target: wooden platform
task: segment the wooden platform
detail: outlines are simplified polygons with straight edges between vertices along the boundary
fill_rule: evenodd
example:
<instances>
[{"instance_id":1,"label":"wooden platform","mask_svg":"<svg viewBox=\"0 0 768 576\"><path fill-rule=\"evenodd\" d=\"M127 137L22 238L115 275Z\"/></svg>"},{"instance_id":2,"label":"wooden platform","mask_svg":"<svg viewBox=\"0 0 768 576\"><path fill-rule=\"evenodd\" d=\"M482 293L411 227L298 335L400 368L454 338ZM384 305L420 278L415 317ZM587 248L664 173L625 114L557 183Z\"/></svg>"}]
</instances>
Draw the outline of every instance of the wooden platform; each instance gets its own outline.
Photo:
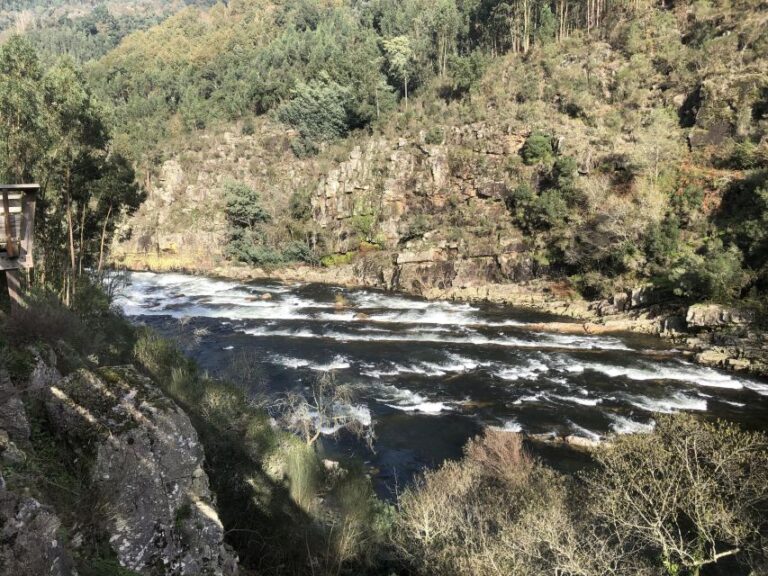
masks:
<instances>
[{"instance_id":1,"label":"wooden platform","mask_svg":"<svg viewBox=\"0 0 768 576\"><path fill-rule=\"evenodd\" d=\"M0 270L13 270L23 268L32 268L34 264L33 259L34 227L36 195L39 190L39 184L22 184L18 185L0 184L0 198L2 202L0 206Z\"/></svg>"}]
</instances>

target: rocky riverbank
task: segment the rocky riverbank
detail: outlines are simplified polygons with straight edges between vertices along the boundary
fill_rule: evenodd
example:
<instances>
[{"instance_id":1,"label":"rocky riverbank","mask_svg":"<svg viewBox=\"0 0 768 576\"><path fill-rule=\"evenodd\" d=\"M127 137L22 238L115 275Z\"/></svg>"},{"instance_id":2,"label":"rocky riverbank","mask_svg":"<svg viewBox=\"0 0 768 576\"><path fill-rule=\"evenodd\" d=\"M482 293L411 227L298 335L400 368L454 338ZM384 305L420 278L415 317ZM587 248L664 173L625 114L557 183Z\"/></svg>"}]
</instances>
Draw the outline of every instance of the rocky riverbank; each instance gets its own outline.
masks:
<instances>
[{"instance_id":1,"label":"rocky riverbank","mask_svg":"<svg viewBox=\"0 0 768 576\"><path fill-rule=\"evenodd\" d=\"M224 530L204 466L203 448L188 416L151 381L130 366L79 369L65 377L56 369L54 355L39 354L30 376L9 375L4 364L0 377L0 573L20 576L77 575L77 565L93 574L118 574L118 565L139 575L203 574L231 576L237 573L237 556L224 542Z\"/></svg>"},{"instance_id":2,"label":"rocky riverbank","mask_svg":"<svg viewBox=\"0 0 768 576\"><path fill-rule=\"evenodd\" d=\"M655 335L670 340L684 353L700 364L748 373L762 377L768 376L768 339L750 311L713 304L687 304L662 299L650 286L641 286L603 300L587 301L562 282L540 279L509 283L483 283L461 269L477 266L477 262L462 262L457 266L454 262L434 260L409 261L407 256L397 255L390 261L375 253L349 264L329 267L299 265L268 270L229 263L179 265L178 259L134 258L121 262L130 269L160 272L177 271L243 281L270 279L285 282L319 283L350 287L364 287L401 292L426 298L490 303L526 308L561 316L564 320L536 324L533 328L540 331L579 334L597 334L630 332Z\"/></svg>"}]
</instances>

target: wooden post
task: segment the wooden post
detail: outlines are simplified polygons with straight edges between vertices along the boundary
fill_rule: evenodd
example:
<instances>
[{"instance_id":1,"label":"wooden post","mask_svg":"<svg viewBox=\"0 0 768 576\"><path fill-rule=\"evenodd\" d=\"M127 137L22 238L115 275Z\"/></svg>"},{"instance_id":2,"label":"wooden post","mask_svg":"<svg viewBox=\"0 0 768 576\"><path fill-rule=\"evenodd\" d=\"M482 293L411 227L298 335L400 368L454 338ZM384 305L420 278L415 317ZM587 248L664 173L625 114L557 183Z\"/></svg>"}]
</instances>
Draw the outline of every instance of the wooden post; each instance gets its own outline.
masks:
<instances>
[{"instance_id":1,"label":"wooden post","mask_svg":"<svg viewBox=\"0 0 768 576\"><path fill-rule=\"evenodd\" d=\"M2 189L2 198L4 214L4 221L6 236L6 251L9 258L15 258L19 255L16 252L15 242L13 238L13 229L12 225L10 203L7 189Z\"/></svg>"},{"instance_id":2,"label":"wooden post","mask_svg":"<svg viewBox=\"0 0 768 576\"><path fill-rule=\"evenodd\" d=\"M19 310L25 307L25 303L22 296L21 279L18 269L10 269L5 271L6 276L6 280L11 306L11 315L13 315Z\"/></svg>"},{"instance_id":3,"label":"wooden post","mask_svg":"<svg viewBox=\"0 0 768 576\"><path fill-rule=\"evenodd\" d=\"M20 268L28 270L33 267L34 221L35 217L35 195L39 188L38 184L14 185L0 185L0 193L2 193L2 205L3 215L0 219L0 224L4 229L4 234L0 234L0 239L5 239L5 251L0 251L0 270L5 270L9 296L11 303L11 314L26 306L23 295Z\"/></svg>"}]
</instances>

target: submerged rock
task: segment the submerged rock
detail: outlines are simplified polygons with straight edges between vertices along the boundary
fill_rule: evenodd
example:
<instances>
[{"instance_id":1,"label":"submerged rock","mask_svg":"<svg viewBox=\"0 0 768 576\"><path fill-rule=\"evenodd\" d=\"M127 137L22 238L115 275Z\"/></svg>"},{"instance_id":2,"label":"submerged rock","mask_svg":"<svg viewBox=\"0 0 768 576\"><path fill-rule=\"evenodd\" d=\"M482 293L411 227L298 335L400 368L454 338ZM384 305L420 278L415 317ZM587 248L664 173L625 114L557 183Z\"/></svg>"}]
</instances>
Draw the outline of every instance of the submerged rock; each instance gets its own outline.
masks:
<instances>
[{"instance_id":1,"label":"submerged rock","mask_svg":"<svg viewBox=\"0 0 768 576\"><path fill-rule=\"evenodd\" d=\"M206 575L229 576L237 572L237 558L223 542L223 527L215 509L206 474L203 470L203 449L188 417L178 406L163 395L152 382L129 367L103 369L97 372L82 369L51 386L45 400L47 410L56 427L76 447L85 447L92 464L93 505L108 511L105 521L111 547L122 565L143 574Z\"/></svg>"}]
</instances>

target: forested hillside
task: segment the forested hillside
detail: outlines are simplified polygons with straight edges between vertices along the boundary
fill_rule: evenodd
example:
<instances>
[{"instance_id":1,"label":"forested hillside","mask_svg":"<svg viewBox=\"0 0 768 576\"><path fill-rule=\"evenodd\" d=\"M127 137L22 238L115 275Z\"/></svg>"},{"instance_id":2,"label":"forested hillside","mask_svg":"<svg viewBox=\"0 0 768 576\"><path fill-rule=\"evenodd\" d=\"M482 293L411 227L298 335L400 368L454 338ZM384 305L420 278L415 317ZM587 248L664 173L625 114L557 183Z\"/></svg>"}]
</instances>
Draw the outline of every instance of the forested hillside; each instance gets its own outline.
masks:
<instances>
[{"instance_id":1,"label":"forested hillside","mask_svg":"<svg viewBox=\"0 0 768 576\"><path fill-rule=\"evenodd\" d=\"M208 0L129 0L125 1L83 0L11 0L0 5L0 39L18 33L24 33L35 46L42 59L51 62L65 55L82 62L101 57L116 46L126 36L138 30L146 29L162 21L171 14L189 5L211 5Z\"/></svg>"},{"instance_id":2,"label":"forested hillside","mask_svg":"<svg viewBox=\"0 0 768 576\"><path fill-rule=\"evenodd\" d=\"M497 257L522 233L514 268L483 272L482 281L547 276L564 278L590 298L650 280L680 297L695 299L758 298L765 288L765 187L768 44L765 2L673 3L608 1L582 2L388 1L337 4L306 0L278 3L242 0L204 10L186 9L156 28L132 36L88 69L93 88L114 107L117 148L137 161L143 174L151 176L165 159L204 163L219 173L210 199L221 215L226 190L239 189L250 201L260 196L268 212L255 219L233 213L229 253L252 264L271 265L293 260L337 262L355 260L357 251L401 251L407 244L419 254L453 245L457 254L441 256L449 261L478 252ZM355 144L362 148L363 175L354 174L356 191L343 202L326 200L316 181L322 173L333 179ZM224 153L216 132L243 132L243 143ZM274 147L275 121L289 128L286 154ZM217 156L224 171L237 159L239 148L251 168L225 174L215 168ZM404 165L387 167L388 149L409 153ZM266 176L254 158L269 158ZM390 180L406 167L410 179ZM248 185L224 187L226 178ZM186 180L197 179L194 164Z\"/></svg>"},{"instance_id":3,"label":"forested hillside","mask_svg":"<svg viewBox=\"0 0 768 576\"><path fill-rule=\"evenodd\" d=\"M0 3L0 182L38 182L35 266L24 279L24 305L0 311L0 573L98 576L144 574L405 575L754 576L768 574L768 442L761 412L745 419L747 429L715 420L764 403L768 347L768 0L125 0L19 0ZM411 452L414 435L439 445L437 428L406 428L402 419L462 421L486 430L466 444L462 459L441 461L385 502L374 494L372 479L387 473L368 461L346 460L320 446L325 432L376 448L372 425L381 417L355 398L366 372L375 384L369 405L395 416L403 433L387 454ZM241 279L270 278L264 285L181 277L168 297L148 282L122 302L141 312L132 326L114 308L114 292L122 278L109 267L186 270ZM390 296L399 308L382 308L381 293L359 292L368 304L351 304L340 285L403 291L432 298L489 300L541 309L507 317L497 308ZM542 435L507 417L532 407L547 432L570 405L612 430L604 438L575 421ZM228 371L203 373L187 355L202 341ZM639 336L607 334L628 328L675 337L675 351ZM352 340L382 358L333 356ZM457 401L420 395L419 382L455 391ZM460 357L463 347L500 349L498 357ZM292 356L315 339L321 364ZM684 359L754 373L747 377L694 366ZM312 296L315 280L333 283L326 298ZM557 471L529 452L533 446L564 467ZM274 373L256 365L268 357L281 363ZM273 355L265 337L289 341ZM466 390L456 386L468 371L476 371ZM148 326L168 327L171 344ZM273 278L301 281L297 286L273 285ZM389 402L389 393L408 396L407 404ZM435 345L422 358L415 343ZM568 323L541 310L583 320ZM239 331L224 345L225 326ZM497 406L505 419L483 417ZM493 397L491 388L517 394ZM657 412L698 411L699 416Z\"/></svg>"},{"instance_id":4,"label":"forested hillside","mask_svg":"<svg viewBox=\"0 0 768 576\"><path fill-rule=\"evenodd\" d=\"M104 108L112 137L111 151L131 160L148 192L163 186L165 201L152 201L123 229L128 251L159 249L162 235L177 237L202 226L218 239L209 251L251 264L273 266L298 261L330 265L406 252L418 262L474 260L466 271L420 271L421 278L382 284L409 289L437 284L516 281L539 277L562 279L592 299L650 281L673 296L693 300L745 299L759 305L766 286L765 192L768 43L765 2L540 1L420 0L353 2L235 0L226 4L188 6L150 29L130 33L181 7L179 3L103 5L89 13L29 29L26 35L47 65L62 51L80 61L89 89ZM211 206L205 222L196 222L200 193ZM173 178L163 175L170 159Z\"/></svg>"}]
</instances>

